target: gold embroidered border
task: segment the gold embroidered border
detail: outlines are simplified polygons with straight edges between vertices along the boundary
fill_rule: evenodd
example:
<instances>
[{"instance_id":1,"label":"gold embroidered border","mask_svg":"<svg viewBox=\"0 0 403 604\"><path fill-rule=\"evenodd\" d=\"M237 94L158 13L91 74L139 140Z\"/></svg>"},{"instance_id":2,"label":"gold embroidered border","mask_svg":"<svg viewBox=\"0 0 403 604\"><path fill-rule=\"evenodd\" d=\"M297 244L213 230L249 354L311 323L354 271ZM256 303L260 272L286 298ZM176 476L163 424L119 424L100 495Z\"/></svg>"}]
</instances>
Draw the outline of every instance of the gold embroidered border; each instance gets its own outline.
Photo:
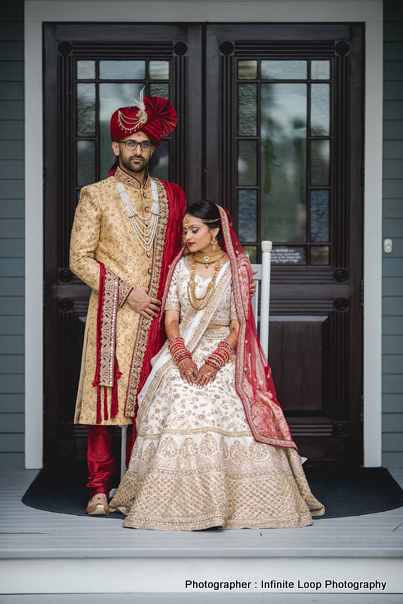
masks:
<instances>
[{"instance_id":1,"label":"gold embroidered border","mask_svg":"<svg viewBox=\"0 0 403 604\"><path fill-rule=\"evenodd\" d=\"M165 188L159 179L154 179L158 188L159 216L155 237L153 259L150 285L148 293L151 297L157 297L161 275L161 271L169 209L167 195ZM147 342L149 328L152 320L141 316L140 319L133 354L128 384L125 413L126 416L134 416L135 412L137 391L140 379Z\"/></svg>"},{"instance_id":2,"label":"gold embroidered border","mask_svg":"<svg viewBox=\"0 0 403 604\"><path fill-rule=\"evenodd\" d=\"M100 372L100 386L109 387L113 387L114 379L114 363L116 347L116 320L119 292L119 278L110 270L106 268L105 276L104 299L101 332Z\"/></svg>"},{"instance_id":3,"label":"gold embroidered border","mask_svg":"<svg viewBox=\"0 0 403 604\"><path fill-rule=\"evenodd\" d=\"M121 308L124 304L133 288L133 286L126 283L126 282L119 278L119 307Z\"/></svg>"},{"instance_id":4,"label":"gold embroidered border","mask_svg":"<svg viewBox=\"0 0 403 604\"><path fill-rule=\"evenodd\" d=\"M180 435L188 435L208 433L213 433L230 438L252 437L250 430L246 431L236 432L226 431L221 429L214 426L207 426L207 427L182 430L164 429L163 431L157 434L153 434L139 431L137 434L137 437L141 437L145 440L149 440L160 439L163 435L167 434Z\"/></svg>"}]
</instances>

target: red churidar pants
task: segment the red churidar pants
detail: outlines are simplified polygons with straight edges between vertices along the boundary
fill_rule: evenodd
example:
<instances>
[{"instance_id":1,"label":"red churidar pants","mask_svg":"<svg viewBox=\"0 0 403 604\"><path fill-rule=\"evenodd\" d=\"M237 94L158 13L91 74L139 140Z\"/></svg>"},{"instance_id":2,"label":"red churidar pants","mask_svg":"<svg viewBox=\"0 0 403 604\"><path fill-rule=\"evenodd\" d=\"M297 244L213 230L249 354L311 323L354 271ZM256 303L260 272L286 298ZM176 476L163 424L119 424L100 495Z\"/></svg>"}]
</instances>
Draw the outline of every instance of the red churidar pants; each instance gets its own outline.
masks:
<instances>
[{"instance_id":1,"label":"red churidar pants","mask_svg":"<svg viewBox=\"0 0 403 604\"><path fill-rule=\"evenodd\" d=\"M114 438L115 426L88 425L88 442L87 457L89 473L89 481L87 485L91 497L98 493L103 493L108 495L112 487L112 481L116 472L115 465L115 455L113 443ZM126 447L126 466L128 466L134 442L132 425L128 429Z\"/></svg>"}]
</instances>

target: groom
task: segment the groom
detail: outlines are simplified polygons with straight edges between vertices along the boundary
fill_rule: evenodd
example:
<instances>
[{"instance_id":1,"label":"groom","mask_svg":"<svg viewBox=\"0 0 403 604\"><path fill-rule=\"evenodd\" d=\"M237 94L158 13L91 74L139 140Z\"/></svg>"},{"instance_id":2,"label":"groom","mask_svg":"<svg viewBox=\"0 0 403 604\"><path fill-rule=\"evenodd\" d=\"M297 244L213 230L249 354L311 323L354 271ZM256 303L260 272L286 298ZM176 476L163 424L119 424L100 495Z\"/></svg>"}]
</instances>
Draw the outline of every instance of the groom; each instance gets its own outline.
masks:
<instances>
[{"instance_id":1,"label":"groom","mask_svg":"<svg viewBox=\"0 0 403 604\"><path fill-rule=\"evenodd\" d=\"M113 426L132 424L135 413L137 393L145 382L150 368L150 361L160 346L158 324L159 309L169 265L180 248L182 232L182 218L186 205L185 192L177 185L150 178L147 168L155 148L160 145L162 137L174 129L177 121L176 112L168 100L158 97L150 97L140 100L135 106L118 109L111 117L111 132L112 146L116 159L107 179L82 188L71 235L70 269L93 290L90 298L84 340L81 370L74 422L88 425L89 504L86 511L92 515L103 515L109 513L107 498L115 471L115 459L113 449Z\"/></svg>"}]
</instances>

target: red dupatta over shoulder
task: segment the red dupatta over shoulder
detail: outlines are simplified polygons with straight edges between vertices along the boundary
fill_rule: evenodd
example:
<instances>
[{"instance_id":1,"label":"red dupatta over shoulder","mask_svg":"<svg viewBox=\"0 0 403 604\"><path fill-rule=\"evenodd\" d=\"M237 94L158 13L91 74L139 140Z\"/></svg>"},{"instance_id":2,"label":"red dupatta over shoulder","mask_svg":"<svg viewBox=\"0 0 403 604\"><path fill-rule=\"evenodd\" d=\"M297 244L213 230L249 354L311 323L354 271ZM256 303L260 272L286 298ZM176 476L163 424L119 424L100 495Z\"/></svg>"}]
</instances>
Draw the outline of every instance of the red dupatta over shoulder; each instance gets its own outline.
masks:
<instances>
[{"instance_id":1,"label":"red dupatta over shoulder","mask_svg":"<svg viewBox=\"0 0 403 604\"><path fill-rule=\"evenodd\" d=\"M236 353L236 361L235 384L237 392L242 401L249 426L256 441L276 446L297 448L291 436L290 430L281 408L276 398L276 393L269 365L258 338L255 321L251 304L250 285L252 278L252 270L249 260L240 243L233 229L231 217L227 211L218 206L224 239L221 245L228 255L230 259L234 299L238 320L240 325Z\"/></svg>"}]
</instances>

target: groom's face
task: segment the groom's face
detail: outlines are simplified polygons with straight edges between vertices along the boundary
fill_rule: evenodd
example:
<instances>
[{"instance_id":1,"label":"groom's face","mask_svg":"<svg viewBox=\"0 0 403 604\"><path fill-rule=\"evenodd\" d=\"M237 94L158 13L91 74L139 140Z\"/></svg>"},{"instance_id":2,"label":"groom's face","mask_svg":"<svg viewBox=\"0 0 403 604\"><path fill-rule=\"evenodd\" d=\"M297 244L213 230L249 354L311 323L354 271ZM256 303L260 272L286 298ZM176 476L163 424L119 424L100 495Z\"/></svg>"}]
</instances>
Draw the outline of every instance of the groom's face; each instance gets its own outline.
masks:
<instances>
[{"instance_id":1,"label":"groom's face","mask_svg":"<svg viewBox=\"0 0 403 604\"><path fill-rule=\"evenodd\" d=\"M140 131L112 143L112 147L115 155L119 157L119 162L120 166L133 173L139 173L145 170L147 167L155 149L147 135L144 132ZM133 149L128 149L124 143L128 141L132 141ZM143 149L140 143L148 143L150 149Z\"/></svg>"}]
</instances>

